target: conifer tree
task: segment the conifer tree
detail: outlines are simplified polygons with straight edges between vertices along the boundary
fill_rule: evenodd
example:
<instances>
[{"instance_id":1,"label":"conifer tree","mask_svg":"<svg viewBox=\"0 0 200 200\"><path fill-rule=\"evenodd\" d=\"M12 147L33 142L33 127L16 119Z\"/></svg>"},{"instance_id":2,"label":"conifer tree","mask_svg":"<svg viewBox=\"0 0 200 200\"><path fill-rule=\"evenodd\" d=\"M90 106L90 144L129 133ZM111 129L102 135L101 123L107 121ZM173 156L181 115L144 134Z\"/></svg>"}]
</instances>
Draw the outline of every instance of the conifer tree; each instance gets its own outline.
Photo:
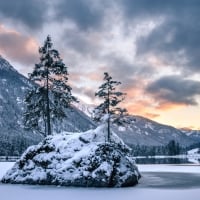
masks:
<instances>
[{"instance_id":1,"label":"conifer tree","mask_svg":"<svg viewBox=\"0 0 200 200\"><path fill-rule=\"evenodd\" d=\"M111 133L110 128L111 123L120 123L120 119L127 113L126 109L123 109L119 107L117 107L118 104L123 101L125 97L125 93L119 92L121 91L116 91L116 87L121 84L121 82L115 81L113 81L111 76L106 72L104 74L104 79L102 80L106 81L100 86L98 91L94 95L104 100L103 101L99 106L97 106L94 110L94 120L97 121L106 120L107 124L107 130L108 138L108 142L110 142Z\"/></svg>"},{"instance_id":2,"label":"conifer tree","mask_svg":"<svg viewBox=\"0 0 200 200\"><path fill-rule=\"evenodd\" d=\"M65 108L70 107L71 102L78 100L73 96L71 92L72 88L68 84L68 73L67 68L60 57L59 52L51 47L53 46L51 41L51 37L47 36L43 46L39 48L40 60L39 64L35 64L33 72L29 74L29 78L35 83L34 87L29 91L25 98L26 108L24 115L24 124L26 128L30 129L34 129L41 132L45 132L45 135L51 135L52 121L56 119L62 120L66 115ZM42 125L44 127L42 131L41 129Z\"/></svg>"}]
</instances>

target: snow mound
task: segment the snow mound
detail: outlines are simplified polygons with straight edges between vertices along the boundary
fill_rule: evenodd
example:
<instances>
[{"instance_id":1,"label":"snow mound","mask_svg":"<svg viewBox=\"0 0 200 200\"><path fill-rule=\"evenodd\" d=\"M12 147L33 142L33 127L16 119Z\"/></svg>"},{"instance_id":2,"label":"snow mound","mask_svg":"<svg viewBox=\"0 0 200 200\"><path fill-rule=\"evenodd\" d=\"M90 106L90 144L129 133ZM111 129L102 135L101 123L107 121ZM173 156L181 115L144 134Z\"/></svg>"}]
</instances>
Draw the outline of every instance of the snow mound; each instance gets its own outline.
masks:
<instances>
[{"instance_id":1,"label":"snow mound","mask_svg":"<svg viewBox=\"0 0 200 200\"><path fill-rule=\"evenodd\" d=\"M138 179L140 178L140 174L135 164L133 157L129 154L130 150L115 133L112 134L112 143L106 143L106 136L107 136L105 127L101 126L96 129L81 133L64 133L57 135L49 136L44 139L44 141L37 145L29 147L22 156L15 164L12 169L8 171L2 179L2 183L41 184L71 186L98 187L119 187L132 186L138 183Z\"/></svg>"}]
</instances>

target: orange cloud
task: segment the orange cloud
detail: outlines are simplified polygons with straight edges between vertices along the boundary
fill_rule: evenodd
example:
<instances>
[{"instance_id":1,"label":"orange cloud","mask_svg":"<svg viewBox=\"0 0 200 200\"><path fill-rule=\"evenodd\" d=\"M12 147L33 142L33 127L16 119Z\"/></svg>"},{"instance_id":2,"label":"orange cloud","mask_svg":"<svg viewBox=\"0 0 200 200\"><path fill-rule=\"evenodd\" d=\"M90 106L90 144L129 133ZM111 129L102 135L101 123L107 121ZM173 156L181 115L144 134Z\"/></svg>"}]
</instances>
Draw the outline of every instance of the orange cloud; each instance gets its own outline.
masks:
<instances>
[{"instance_id":1,"label":"orange cloud","mask_svg":"<svg viewBox=\"0 0 200 200\"><path fill-rule=\"evenodd\" d=\"M152 119L156 118L160 116L160 114L152 113L146 113L142 116Z\"/></svg>"},{"instance_id":2,"label":"orange cloud","mask_svg":"<svg viewBox=\"0 0 200 200\"><path fill-rule=\"evenodd\" d=\"M126 89L125 87L125 91L127 94L127 96L125 100L122 104L128 111L131 114L135 115L139 115L152 119L156 119L157 121L162 114L162 113L167 111L169 110L178 109L187 105L181 103L177 103L165 102L162 100L153 98L150 94L144 92L145 90L144 91L145 85L149 83L145 80L142 80L138 79L137 84L132 86L132 88L130 84Z\"/></svg>"},{"instance_id":3,"label":"orange cloud","mask_svg":"<svg viewBox=\"0 0 200 200\"><path fill-rule=\"evenodd\" d=\"M179 127L181 130L186 131L196 130L200 130L200 127L194 126L189 126L185 127Z\"/></svg>"},{"instance_id":4,"label":"orange cloud","mask_svg":"<svg viewBox=\"0 0 200 200\"><path fill-rule=\"evenodd\" d=\"M0 34L4 33L16 35L20 35L19 34L18 32L14 30L8 29L2 24L0 24Z\"/></svg>"},{"instance_id":5,"label":"orange cloud","mask_svg":"<svg viewBox=\"0 0 200 200\"><path fill-rule=\"evenodd\" d=\"M31 38L27 39L27 40L25 44L25 49L29 52L34 52L38 51L39 45L35 39Z\"/></svg>"},{"instance_id":6,"label":"orange cloud","mask_svg":"<svg viewBox=\"0 0 200 200\"><path fill-rule=\"evenodd\" d=\"M9 29L2 25L0 25L0 44L1 44L0 48L0 52L2 55L3 56L11 60L27 65L33 65L39 60L38 49L39 46L36 40L33 38L26 36L25 36L14 30Z\"/></svg>"},{"instance_id":7,"label":"orange cloud","mask_svg":"<svg viewBox=\"0 0 200 200\"><path fill-rule=\"evenodd\" d=\"M144 116L146 112L147 114L148 110L149 106L150 108L149 103L150 102L143 100L144 101L140 100L142 101L134 101L127 103L125 102L123 105L128 111L130 114L138 115L142 115Z\"/></svg>"},{"instance_id":8,"label":"orange cloud","mask_svg":"<svg viewBox=\"0 0 200 200\"><path fill-rule=\"evenodd\" d=\"M174 109L182 107L185 107L186 105L187 104L179 103L166 102L163 102L159 103L159 104L156 108L157 110L161 110L162 111Z\"/></svg>"}]
</instances>

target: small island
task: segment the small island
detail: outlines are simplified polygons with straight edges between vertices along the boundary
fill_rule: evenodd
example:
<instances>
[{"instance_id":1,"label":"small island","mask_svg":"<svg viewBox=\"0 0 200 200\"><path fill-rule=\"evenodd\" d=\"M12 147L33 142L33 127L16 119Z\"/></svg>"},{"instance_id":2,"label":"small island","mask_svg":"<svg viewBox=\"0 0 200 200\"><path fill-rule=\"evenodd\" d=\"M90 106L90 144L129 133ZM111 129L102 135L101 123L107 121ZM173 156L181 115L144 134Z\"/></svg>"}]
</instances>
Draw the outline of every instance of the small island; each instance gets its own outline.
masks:
<instances>
[{"instance_id":1,"label":"small island","mask_svg":"<svg viewBox=\"0 0 200 200\"><path fill-rule=\"evenodd\" d=\"M10 169L2 179L2 183L29 184L52 185L68 186L91 187L125 187L137 185L139 179L141 176L136 166L133 158L130 154L130 150L116 134L112 132L110 142L106 142L107 133L104 124L95 129L80 133L65 133L48 136L42 142L37 145L29 147L15 164L12 169Z\"/></svg>"}]
</instances>

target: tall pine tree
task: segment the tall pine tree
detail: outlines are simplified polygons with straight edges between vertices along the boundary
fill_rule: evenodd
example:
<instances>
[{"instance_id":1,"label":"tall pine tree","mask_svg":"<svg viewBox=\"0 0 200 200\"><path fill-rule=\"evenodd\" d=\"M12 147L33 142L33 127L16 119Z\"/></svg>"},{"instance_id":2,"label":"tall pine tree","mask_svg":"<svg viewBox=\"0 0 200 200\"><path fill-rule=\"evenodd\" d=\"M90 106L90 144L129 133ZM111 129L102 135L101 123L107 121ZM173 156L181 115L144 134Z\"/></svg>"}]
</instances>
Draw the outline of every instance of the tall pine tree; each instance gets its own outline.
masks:
<instances>
[{"instance_id":1,"label":"tall pine tree","mask_svg":"<svg viewBox=\"0 0 200 200\"><path fill-rule=\"evenodd\" d=\"M108 138L108 142L110 142L111 134L110 128L111 122L116 123L120 123L120 118L121 120L126 113L127 115L127 113L126 109L123 109L119 107L117 107L118 104L123 101L125 97L125 93L119 92L121 91L116 91L116 87L121 84L121 82L115 81L113 81L111 76L106 72L104 74L104 83L100 86L98 91L94 95L104 100L101 104L94 109L94 120L97 121L106 120L107 124L107 130Z\"/></svg>"},{"instance_id":2,"label":"tall pine tree","mask_svg":"<svg viewBox=\"0 0 200 200\"><path fill-rule=\"evenodd\" d=\"M35 83L34 87L28 93L25 98L26 108L24 115L24 124L26 128L36 130L47 135L51 135L52 121L56 119L61 120L66 117L66 113L65 109L69 107L72 102L77 100L71 93L72 88L68 84L68 73L67 68L60 57L59 52L51 47L53 47L50 36L47 36L43 46L39 48L40 60L39 64L35 64L33 72L29 74L29 78Z\"/></svg>"}]
</instances>

